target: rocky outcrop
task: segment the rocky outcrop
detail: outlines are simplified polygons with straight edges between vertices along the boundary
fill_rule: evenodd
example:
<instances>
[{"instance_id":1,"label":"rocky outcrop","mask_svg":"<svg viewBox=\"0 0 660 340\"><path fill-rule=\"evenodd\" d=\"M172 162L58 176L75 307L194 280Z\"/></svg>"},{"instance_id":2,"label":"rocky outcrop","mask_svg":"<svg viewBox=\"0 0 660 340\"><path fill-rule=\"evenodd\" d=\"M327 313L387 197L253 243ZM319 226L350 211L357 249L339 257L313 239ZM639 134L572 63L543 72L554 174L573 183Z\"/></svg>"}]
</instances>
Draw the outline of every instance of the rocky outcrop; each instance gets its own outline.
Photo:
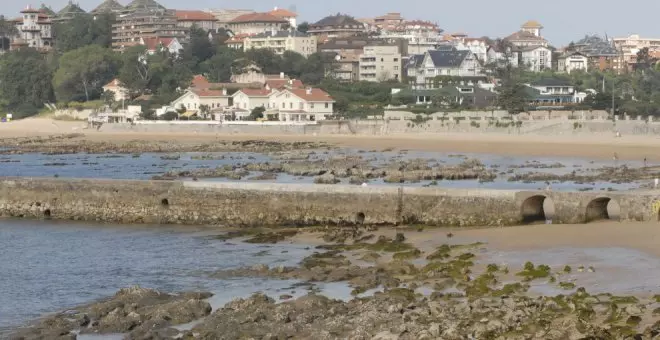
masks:
<instances>
[{"instance_id":1,"label":"rocky outcrop","mask_svg":"<svg viewBox=\"0 0 660 340\"><path fill-rule=\"evenodd\" d=\"M211 305L204 300L212 296L212 293L191 293L169 294L150 289L132 287L121 290L107 300L80 307L67 312L48 317L38 323L33 327L19 331L13 338L26 340L37 339L76 339L73 331L80 330L80 333L104 334L111 333L128 333L128 339L149 339L154 333L175 335L179 333L170 326L191 322L211 314Z\"/></svg>"}]
</instances>

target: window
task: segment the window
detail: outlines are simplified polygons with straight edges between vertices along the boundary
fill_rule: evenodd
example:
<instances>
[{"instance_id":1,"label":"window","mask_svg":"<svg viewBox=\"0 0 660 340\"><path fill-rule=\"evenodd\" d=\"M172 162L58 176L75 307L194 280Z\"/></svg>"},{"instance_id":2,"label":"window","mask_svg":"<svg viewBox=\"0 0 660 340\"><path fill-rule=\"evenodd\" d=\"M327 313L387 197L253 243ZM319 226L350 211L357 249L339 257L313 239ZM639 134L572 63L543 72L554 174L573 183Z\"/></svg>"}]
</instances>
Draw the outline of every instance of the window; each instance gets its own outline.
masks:
<instances>
[{"instance_id":1,"label":"window","mask_svg":"<svg viewBox=\"0 0 660 340\"><path fill-rule=\"evenodd\" d=\"M393 60L394 62L398 62L398 58L394 58Z\"/></svg>"},{"instance_id":2,"label":"window","mask_svg":"<svg viewBox=\"0 0 660 340\"><path fill-rule=\"evenodd\" d=\"M299 104L299 109L302 110L304 109L304 105L301 101ZM313 103L312 106L313 108Z\"/></svg>"},{"instance_id":3,"label":"window","mask_svg":"<svg viewBox=\"0 0 660 340\"><path fill-rule=\"evenodd\" d=\"M293 107L293 102L288 103L290 104L289 107L291 110Z\"/></svg>"},{"instance_id":4,"label":"window","mask_svg":"<svg viewBox=\"0 0 660 340\"><path fill-rule=\"evenodd\" d=\"M394 70L399 70L399 66L394 66Z\"/></svg>"},{"instance_id":5,"label":"window","mask_svg":"<svg viewBox=\"0 0 660 340\"><path fill-rule=\"evenodd\" d=\"M310 103L310 108L313 109L314 109L314 103Z\"/></svg>"},{"instance_id":6,"label":"window","mask_svg":"<svg viewBox=\"0 0 660 340\"><path fill-rule=\"evenodd\" d=\"M282 102L282 107L283 109L287 107L286 106L284 102Z\"/></svg>"},{"instance_id":7,"label":"window","mask_svg":"<svg viewBox=\"0 0 660 340\"><path fill-rule=\"evenodd\" d=\"M329 103L325 103L325 107L326 109L329 108Z\"/></svg>"}]
</instances>

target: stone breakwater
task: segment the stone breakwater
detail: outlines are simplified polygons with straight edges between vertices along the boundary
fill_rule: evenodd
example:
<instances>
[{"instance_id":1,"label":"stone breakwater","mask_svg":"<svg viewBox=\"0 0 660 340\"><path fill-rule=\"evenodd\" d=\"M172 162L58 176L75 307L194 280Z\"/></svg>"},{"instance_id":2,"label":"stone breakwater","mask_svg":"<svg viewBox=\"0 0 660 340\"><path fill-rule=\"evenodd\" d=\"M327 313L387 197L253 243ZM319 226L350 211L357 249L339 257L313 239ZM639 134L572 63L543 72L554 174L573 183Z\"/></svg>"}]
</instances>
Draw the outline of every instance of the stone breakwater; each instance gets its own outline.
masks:
<instances>
[{"instance_id":1,"label":"stone breakwater","mask_svg":"<svg viewBox=\"0 0 660 340\"><path fill-rule=\"evenodd\" d=\"M126 223L249 226L290 226L372 224L392 225L397 224L418 224L442 226L496 226L513 225L551 219L553 223L581 223L602 219L645 221L658 219L660 195L654 192L606 193L456 189L339 186L302 184L228 183L166 181L98 180L48 178L5 178L0 181L0 215L5 217L36 218Z\"/></svg>"}]
</instances>

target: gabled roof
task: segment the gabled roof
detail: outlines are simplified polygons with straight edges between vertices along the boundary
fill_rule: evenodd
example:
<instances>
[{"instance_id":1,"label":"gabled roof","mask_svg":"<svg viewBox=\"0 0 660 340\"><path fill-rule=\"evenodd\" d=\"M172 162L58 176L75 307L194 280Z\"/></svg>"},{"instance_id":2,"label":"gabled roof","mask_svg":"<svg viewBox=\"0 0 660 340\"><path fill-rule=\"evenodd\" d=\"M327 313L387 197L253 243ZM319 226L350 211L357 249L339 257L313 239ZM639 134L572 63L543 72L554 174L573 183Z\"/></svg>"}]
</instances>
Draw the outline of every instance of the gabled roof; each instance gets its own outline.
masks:
<instances>
[{"instance_id":1,"label":"gabled roof","mask_svg":"<svg viewBox=\"0 0 660 340\"><path fill-rule=\"evenodd\" d=\"M547 41L543 38L535 35L529 32L523 31L518 31L505 38L505 40L514 41Z\"/></svg>"},{"instance_id":2,"label":"gabled roof","mask_svg":"<svg viewBox=\"0 0 660 340\"><path fill-rule=\"evenodd\" d=\"M304 85L301 80L295 79L292 80L287 78L285 79L267 79L264 85L272 89L279 89L288 87L293 88L304 88Z\"/></svg>"},{"instance_id":3,"label":"gabled roof","mask_svg":"<svg viewBox=\"0 0 660 340\"><path fill-rule=\"evenodd\" d=\"M210 13L199 10L175 10L175 15L178 21L217 21L216 17Z\"/></svg>"},{"instance_id":4,"label":"gabled roof","mask_svg":"<svg viewBox=\"0 0 660 340\"><path fill-rule=\"evenodd\" d=\"M155 51L159 46L168 47L175 41L177 41L177 39L176 38L166 37L145 37L147 38L142 38L142 41L147 50L151 51Z\"/></svg>"},{"instance_id":5,"label":"gabled roof","mask_svg":"<svg viewBox=\"0 0 660 340\"><path fill-rule=\"evenodd\" d=\"M126 11L130 11L143 10L165 10L166 8L159 3L154 0L134 0L128 4L125 8Z\"/></svg>"},{"instance_id":6,"label":"gabled roof","mask_svg":"<svg viewBox=\"0 0 660 340\"><path fill-rule=\"evenodd\" d=\"M275 7L274 9L267 13L277 17L284 18L297 17L298 15L294 12L288 10Z\"/></svg>"},{"instance_id":7,"label":"gabled roof","mask_svg":"<svg viewBox=\"0 0 660 340\"><path fill-rule=\"evenodd\" d=\"M116 78L114 79L105 85L104 84L103 88L110 87L122 87L122 86L121 82L117 79Z\"/></svg>"},{"instance_id":8,"label":"gabled roof","mask_svg":"<svg viewBox=\"0 0 660 340\"><path fill-rule=\"evenodd\" d=\"M233 94L235 95L239 93L243 93L250 97L267 97L274 93L272 90L266 89L261 88L263 89L244 88L239 90L235 93Z\"/></svg>"},{"instance_id":9,"label":"gabled roof","mask_svg":"<svg viewBox=\"0 0 660 340\"><path fill-rule=\"evenodd\" d=\"M535 86L566 86L573 86L570 81L560 79L552 78L543 78L545 79L540 79L531 83L530 85Z\"/></svg>"},{"instance_id":10,"label":"gabled roof","mask_svg":"<svg viewBox=\"0 0 660 340\"><path fill-rule=\"evenodd\" d=\"M287 23L288 21L280 17L278 17L268 13L248 13L250 14L245 14L237 17L230 21L230 23L252 23L259 22L280 23Z\"/></svg>"},{"instance_id":11,"label":"gabled roof","mask_svg":"<svg viewBox=\"0 0 660 340\"><path fill-rule=\"evenodd\" d=\"M328 16L311 25L314 26L323 26L321 27L330 26L341 27L352 26L356 26L361 28L365 25L352 17L347 15L338 14L336 15Z\"/></svg>"},{"instance_id":12,"label":"gabled roof","mask_svg":"<svg viewBox=\"0 0 660 340\"><path fill-rule=\"evenodd\" d=\"M91 13L118 12L122 11L125 8L120 3L115 0L104 0L101 4L91 11Z\"/></svg>"},{"instance_id":13,"label":"gabled roof","mask_svg":"<svg viewBox=\"0 0 660 340\"><path fill-rule=\"evenodd\" d=\"M306 101L317 102L334 102L334 99L326 92L318 88L311 88L311 90L308 94L308 89L301 89L286 89L282 92L289 92Z\"/></svg>"},{"instance_id":14,"label":"gabled roof","mask_svg":"<svg viewBox=\"0 0 660 340\"><path fill-rule=\"evenodd\" d=\"M436 50L427 52L433 63L435 67L458 67L462 64L466 57L470 55L471 51L464 50L438 51Z\"/></svg>"},{"instance_id":15,"label":"gabled roof","mask_svg":"<svg viewBox=\"0 0 660 340\"><path fill-rule=\"evenodd\" d=\"M414 55L410 55L407 65L408 65L408 67L416 68L420 66L423 62L425 55L423 54L418 54Z\"/></svg>"},{"instance_id":16,"label":"gabled roof","mask_svg":"<svg viewBox=\"0 0 660 340\"><path fill-rule=\"evenodd\" d=\"M189 91L195 94L200 97L230 97L227 93L226 89L222 89L200 88L201 89L195 88L191 88L187 91Z\"/></svg>"}]
</instances>

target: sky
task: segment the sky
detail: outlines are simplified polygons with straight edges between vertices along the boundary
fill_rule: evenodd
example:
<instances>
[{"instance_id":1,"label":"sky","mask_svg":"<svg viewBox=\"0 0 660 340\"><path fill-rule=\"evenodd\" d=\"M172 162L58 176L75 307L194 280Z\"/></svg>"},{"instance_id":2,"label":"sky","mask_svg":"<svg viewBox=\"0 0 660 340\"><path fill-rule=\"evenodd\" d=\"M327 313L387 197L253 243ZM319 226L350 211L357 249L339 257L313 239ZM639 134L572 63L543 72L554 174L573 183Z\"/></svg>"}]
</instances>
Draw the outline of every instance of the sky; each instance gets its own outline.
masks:
<instances>
[{"instance_id":1,"label":"sky","mask_svg":"<svg viewBox=\"0 0 660 340\"><path fill-rule=\"evenodd\" d=\"M542 34L553 46L560 47L572 41L581 39L586 34L594 34L623 37L633 34L649 37L660 37L660 28L656 23L657 15L660 11L660 0L632 0L624 3L612 0L562 0L544 1L522 0L474 0L468 1L414 0L405 1L397 0L248 0L233 1L213 0L159 0L161 4L170 9L216 9L220 8L251 9L257 11L267 11L274 7L287 8L294 6L299 14L299 22L305 21L314 22L326 16L340 12L348 14L357 18L378 16L390 12L399 12L408 20L428 20L436 23L448 33L463 32L472 37L488 36L493 38L506 36L516 31L527 20L538 20L544 27ZM69 0L0 0L1 6L0 13L8 17L15 17L28 4L38 8L42 1L57 11L67 4ZM83 9L90 10L97 6L102 0L73 0L78 2ZM131 0L117 0L125 5Z\"/></svg>"}]
</instances>

